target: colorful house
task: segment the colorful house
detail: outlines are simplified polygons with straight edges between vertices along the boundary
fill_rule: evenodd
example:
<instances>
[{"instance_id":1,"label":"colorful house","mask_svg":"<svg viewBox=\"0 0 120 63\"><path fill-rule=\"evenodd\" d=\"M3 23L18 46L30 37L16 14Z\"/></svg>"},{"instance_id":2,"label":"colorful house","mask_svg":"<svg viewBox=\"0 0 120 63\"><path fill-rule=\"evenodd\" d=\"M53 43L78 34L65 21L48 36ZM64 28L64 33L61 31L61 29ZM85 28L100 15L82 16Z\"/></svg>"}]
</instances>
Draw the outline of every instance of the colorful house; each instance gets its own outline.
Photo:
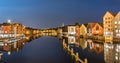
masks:
<instances>
[{"instance_id":1,"label":"colorful house","mask_svg":"<svg viewBox=\"0 0 120 63\"><path fill-rule=\"evenodd\" d=\"M76 33L75 25L66 25L68 26L64 26L63 29L63 34L66 35L75 35Z\"/></svg>"},{"instance_id":2,"label":"colorful house","mask_svg":"<svg viewBox=\"0 0 120 63\"><path fill-rule=\"evenodd\" d=\"M80 25L78 24L76 25L75 26L75 33L76 31L75 36L79 37L80 35Z\"/></svg>"},{"instance_id":3,"label":"colorful house","mask_svg":"<svg viewBox=\"0 0 120 63\"><path fill-rule=\"evenodd\" d=\"M103 17L103 21L104 31L105 40L112 40L113 38L113 27L112 23L115 16L115 14L111 12L109 12L107 11Z\"/></svg>"},{"instance_id":4,"label":"colorful house","mask_svg":"<svg viewBox=\"0 0 120 63\"><path fill-rule=\"evenodd\" d=\"M118 38L120 38L120 12L118 12L118 13L115 17L113 21L113 37Z\"/></svg>"},{"instance_id":5,"label":"colorful house","mask_svg":"<svg viewBox=\"0 0 120 63\"><path fill-rule=\"evenodd\" d=\"M82 24L80 27L80 36L85 36L87 33L87 24Z\"/></svg>"},{"instance_id":6,"label":"colorful house","mask_svg":"<svg viewBox=\"0 0 120 63\"><path fill-rule=\"evenodd\" d=\"M96 35L103 35L104 31L102 30L104 30L103 25L102 23L96 23L93 28L93 34Z\"/></svg>"},{"instance_id":7,"label":"colorful house","mask_svg":"<svg viewBox=\"0 0 120 63\"><path fill-rule=\"evenodd\" d=\"M93 28L95 25L95 23L88 23L87 28L87 34L88 36L92 36L93 34Z\"/></svg>"}]
</instances>

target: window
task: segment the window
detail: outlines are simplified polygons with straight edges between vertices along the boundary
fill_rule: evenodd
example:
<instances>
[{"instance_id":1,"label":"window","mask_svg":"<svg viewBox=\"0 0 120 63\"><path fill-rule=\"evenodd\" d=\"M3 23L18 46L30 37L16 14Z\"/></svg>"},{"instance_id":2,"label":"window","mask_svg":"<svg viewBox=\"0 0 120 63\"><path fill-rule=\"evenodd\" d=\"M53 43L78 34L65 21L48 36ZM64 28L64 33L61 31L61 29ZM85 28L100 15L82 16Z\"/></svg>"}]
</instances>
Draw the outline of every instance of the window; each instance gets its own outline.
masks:
<instances>
[{"instance_id":1,"label":"window","mask_svg":"<svg viewBox=\"0 0 120 63\"><path fill-rule=\"evenodd\" d=\"M114 31L117 33L118 31L119 30Z\"/></svg>"},{"instance_id":2,"label":"window","mask_svg":"<svg viewBox=\"0 0 120 63\"><path fill-rule=\"evenodd\" d=\"M71 28L71 32L74 32L74 28Z\"/></svg>"},{"instance_id":3,"label":"window","mask_svg":"<svg viewBox=\"0 0 120 63\"><path fill-rule=\"evenodd\" d=\"M120 24L120 21L117 23Z\"/></svg>"},{"instance_id":4,"label":"window","mask_svg":"<svg viewBox=\"0 0 120 63\"><path fill-rule=\"evenodd\" d=\"M107 25L107 20L106 23Z\"/></svg>"},{"instance_id":5,"label":"window","mask_svg":"<svg viewBox=\"0 0 120 63\"><path fill-rule=\"evenodd\" d=\"M104 19L107 20L107 18Z\"/></svg>"},{"instance_id":6,"label":"window","mask_svg":"<svg viewBox=\"0 0 120 63\"><path fill-rule=\"evenodd\" d=\"M117 28L117 26L114 27Z\"/></svg>"},{"instance_id":7,"label":"window","mask_svg":"<svg viewBox=\"0 0 120 63\"><path fill-rule=\"evenodd\" d=\"M117 21L115 21L115 24L117 24Z\"/></svg>"}]
</instances>

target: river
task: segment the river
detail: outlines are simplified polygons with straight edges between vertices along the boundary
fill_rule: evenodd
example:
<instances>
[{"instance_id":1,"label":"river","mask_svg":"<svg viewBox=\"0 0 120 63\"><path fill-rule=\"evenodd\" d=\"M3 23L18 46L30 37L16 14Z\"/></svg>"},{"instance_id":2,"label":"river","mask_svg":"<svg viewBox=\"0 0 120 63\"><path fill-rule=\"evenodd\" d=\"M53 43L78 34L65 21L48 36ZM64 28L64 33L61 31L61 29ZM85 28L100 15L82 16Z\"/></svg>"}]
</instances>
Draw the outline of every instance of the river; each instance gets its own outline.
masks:
<instances>
[{"instance_id":1,"label":"river","mask_svg":"<svg viewBox=\"0 0 120 63\"><path fill-rule=\"evenodd\" d=\"M73 36L65 37L60 37L44 36L40 36L38 37L29 37L21 41L14 43L3 46L0 47L0 50L3 55L1 57L1 63L76 63L74 58L63 48L62 43L63 39L65 39L65 42L68 43L69 47L74 49L74 52L78 52L79 54L79 58L83 60L83 62L86 57L88 62L89 63L116 63L114 62L119 63L120 61L119 55L120 57L119 51L120 53L119 48L120 50L119 44L115 44L105 43L105 44L94 42L93 40L83 39L78 38ZM114 51L117 49L117 52Z\"/></svg>"}]
</instances>

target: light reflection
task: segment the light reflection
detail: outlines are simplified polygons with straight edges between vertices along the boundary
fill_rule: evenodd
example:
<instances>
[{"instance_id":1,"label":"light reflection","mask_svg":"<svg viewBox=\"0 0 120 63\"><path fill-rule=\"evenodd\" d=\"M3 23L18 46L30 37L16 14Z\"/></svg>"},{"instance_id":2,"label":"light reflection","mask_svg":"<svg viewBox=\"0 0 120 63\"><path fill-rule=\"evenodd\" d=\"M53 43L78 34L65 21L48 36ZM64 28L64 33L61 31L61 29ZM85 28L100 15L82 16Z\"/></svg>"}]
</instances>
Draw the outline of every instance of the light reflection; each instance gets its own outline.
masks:
<instances>
[{"instance_id":1,"label":"light reflection","mask_svg":"<svg viewBox=\"0 0 120 63\"><path fill-rule=\"evenodd\" d=\"M106 63L120 63L120 44L119 43L113 44L109 43L105 43L104 46L104 58Z\"/></svg>"},{"instance_id":2,"label":"light reflection","mask_svg":"<svg viewBox=\"0 0 120 63\"><path fill-rule=\"evenodd\" d=\"M13 51L16 52L20 50L20 48L21 50L23 46L28 42L30 42L30 41L35 39L41 37L41 34L35 34L37 35L29 36L29 35L23 38L17 38L17 40L15 39L9 39L4 42L3 45L0 45L1 46L0 57L0 62L2 60L2 56L5 54L9 55L11 55ZM9 41L9 42L6 41L10 40ZM7 53L5 53L5 52L6 52ZM3 54L3 53L4 53L4 54Z\"/></svg>"}]
</instances>

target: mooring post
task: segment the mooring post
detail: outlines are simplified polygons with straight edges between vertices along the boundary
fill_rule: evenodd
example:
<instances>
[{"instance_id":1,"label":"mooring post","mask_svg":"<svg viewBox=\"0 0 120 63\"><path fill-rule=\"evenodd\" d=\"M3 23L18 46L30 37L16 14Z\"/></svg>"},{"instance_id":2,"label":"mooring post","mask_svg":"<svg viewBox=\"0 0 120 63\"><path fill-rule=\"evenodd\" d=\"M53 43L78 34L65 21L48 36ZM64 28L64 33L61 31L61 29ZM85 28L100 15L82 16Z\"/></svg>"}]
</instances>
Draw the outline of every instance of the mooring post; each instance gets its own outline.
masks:
<instances>
[{"instance_id":1,"label":"mooring post","mask_svg":"<svg viewBox=\"0 0 120 63\"><path fill-rule=\"evenodd\" d=\"M85 62L83 63L88 63L87 58L84 59Z\"/></svg>"}]
</instances>

